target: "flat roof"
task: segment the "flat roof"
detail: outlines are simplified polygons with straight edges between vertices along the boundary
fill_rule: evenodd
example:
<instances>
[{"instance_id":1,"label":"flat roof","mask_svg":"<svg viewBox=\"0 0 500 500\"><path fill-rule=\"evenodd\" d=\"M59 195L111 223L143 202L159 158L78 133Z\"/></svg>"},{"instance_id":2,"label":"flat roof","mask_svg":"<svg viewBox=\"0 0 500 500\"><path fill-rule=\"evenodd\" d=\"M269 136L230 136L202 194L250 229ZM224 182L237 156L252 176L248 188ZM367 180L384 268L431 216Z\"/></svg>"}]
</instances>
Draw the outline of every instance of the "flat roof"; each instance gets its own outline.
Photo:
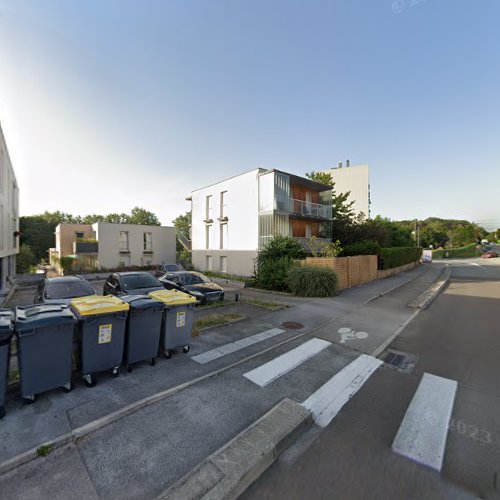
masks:
<instances>
[{"instance_id":1,"label":"flat roof","mask_svg":"<svg viewBox=\"0 0 500 500\"><path fill-rule=\"evenodd\" d=\"M258 170L259 174L266 174L276 172L289 176L292 184L301 186L306 187L315 191L323 191L332 190L331 186L319 183L303 177L280 170L276 169L267 169L259 167L224 179L214 183L208 185L201 188L196 189L191 192L192 193L208 188L235 178ZM191 196L185 197L186 201L191 201Z\"/></svg>"}]
</instances>

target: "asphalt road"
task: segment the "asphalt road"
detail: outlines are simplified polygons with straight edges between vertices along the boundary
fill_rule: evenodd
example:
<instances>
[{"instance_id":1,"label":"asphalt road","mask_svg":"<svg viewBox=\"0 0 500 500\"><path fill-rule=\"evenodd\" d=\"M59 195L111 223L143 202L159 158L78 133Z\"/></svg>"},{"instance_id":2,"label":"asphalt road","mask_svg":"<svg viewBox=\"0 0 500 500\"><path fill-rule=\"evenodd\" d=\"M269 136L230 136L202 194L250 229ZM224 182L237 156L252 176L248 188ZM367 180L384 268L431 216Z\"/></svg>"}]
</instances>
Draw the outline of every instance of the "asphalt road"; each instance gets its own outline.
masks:
<instances>
[{"instance_id":1,"label":"asphalt road","mask_svg":"<svg viewBox=\"0 0 500 500\"><path fill-rule=\"evenodd\" d=\"M92 390L78 386L68 395L49 393L28 407L13 403L0 431L0 455L6 458L116 410L133 401L226 367L216 376L205 378L176 394L133 413L41 458L0 476L0 496L11 499L51 498L96 499L154 498L200 462L286 397L305 405L327 385L365 358L375 367L366 377L354 375L346 402L322 429L314 409L316 423L246 494L246 498L471 498L466 489L488 493L494 481L494 465L498 463L498 409L495 405L494 384L490 382L482 393L476 389L483 379L491 380L497 373L491 363L497 351L483 357L484 345L492 335L491 320L497 296L489 297L500 280L500 265L479 260L465 263L451 261L455 281L435 303L403 329L416 313L406 305L424 291L439 274L443 263L418 268L409 273L348 290L334 298L304 301L291 300L288 308L195 338L189 356L176 356L153 367L141 366L115 380L105 378ZM393 453L390 447L425 371L457 380L459 385L453 412L453 427L458 438L472 443L455 442L449 434L442 474ZM390 347L404 352L417 363L402 371L381 364L371 355L402 329L401 335ZM478 345L468 346L467 327L479 323ZM478 467L467 466L463 474L459 455L471 456ZM302 322L303 329L284 331L284 321ZM469 368L465 353L479 360ZM453 286L476 286L473 298L470 291ZM473 448L479 435L480 450ZM304 336L292 338L304 330Z\"/></svg>"},{"instance_id":2,"label":"asphalt road","mask_svg":"<svg viewBox=\"0 0 500 500\"><path fill-rule=\"evenodd\" d=\"M500 261L475 259L464 261L450 261L452 276L448 287L427 310L419 314L388 348L409 357L414 363L404 369L382 366L323 431L315 427L274 464L242 497L247 500L272 498L307 499L417 499L500 498L500 338L499 334L500 308ZM457 388L450 420L444 427L445 444L442 468L437 471L393 452L391 447L425 373L456 381ZM417 421L424 433L431 427L439 427L441 423L438 413L419 414Z\"/></svg>"}]
</instances>

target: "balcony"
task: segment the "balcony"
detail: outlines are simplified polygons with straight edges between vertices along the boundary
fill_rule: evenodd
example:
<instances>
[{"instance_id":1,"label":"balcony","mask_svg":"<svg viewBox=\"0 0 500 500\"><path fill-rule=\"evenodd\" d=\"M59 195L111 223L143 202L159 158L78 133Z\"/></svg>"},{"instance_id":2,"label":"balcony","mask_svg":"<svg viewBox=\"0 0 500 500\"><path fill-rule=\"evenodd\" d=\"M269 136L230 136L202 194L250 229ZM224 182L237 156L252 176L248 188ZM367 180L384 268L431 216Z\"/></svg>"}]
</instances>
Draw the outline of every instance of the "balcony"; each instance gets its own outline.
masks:
<instances>
[{"instance_id":1,"label":"balcony","mask_svg":"<svg viewBox=\"0 0 500 500\"><path fill-rule=\"evenodd\" d=\"M319 204L291 198L287 198L285 199L276 199L275 204L276 210L287 212L291 215L314 219L332 220L332 207L329 205Z\"/></svg>"},{"instance_id":2,"label":"balcony","mask_svg":"<svg viewBox=\"0 0 500 500\"><path fill-rule=\"evenodd\" d=\"M73 255L86 254L98 254L98 242L94 241L78 241L73 243Z\"/></svg>"}]
</instances>

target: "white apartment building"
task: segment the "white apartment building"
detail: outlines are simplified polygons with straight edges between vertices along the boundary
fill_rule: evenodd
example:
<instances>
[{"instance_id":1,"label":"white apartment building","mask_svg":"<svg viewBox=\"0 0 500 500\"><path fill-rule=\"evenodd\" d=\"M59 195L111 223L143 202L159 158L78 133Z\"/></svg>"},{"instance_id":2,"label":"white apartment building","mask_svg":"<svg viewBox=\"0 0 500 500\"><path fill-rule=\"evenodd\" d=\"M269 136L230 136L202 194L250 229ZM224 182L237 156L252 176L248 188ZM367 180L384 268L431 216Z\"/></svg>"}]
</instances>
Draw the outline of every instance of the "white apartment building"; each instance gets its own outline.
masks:
<instances>
[{"instance_id":1,"label":"white apartment building","mask_svg":"<svg viewBox=\"0 0 500 500\"><path fill-rule=\"evenodd\" d=\"M337 167L324 171L331 174L332 178L335 183L334 189L337 194L351 192L348 201L354 201L353 208L357 215L363 213L368 219L370 216L370 192L369 169L369 164L350 166L349 160L344 167L340 161Z\"/></svg>"},{"instance_id":2,"label":"white apartment building","mask_svg":"<svg viewBox=\"0 0 500 500\"><path fill-rule=\"evenodd\" d=\"M56 247L51 250L51 257L71 256L75 259L74 266L75 270L95 270L153 266L176 262L176 227L97 222L93 224L70 224L62 223L57 226L55 231Z\"/></svg>"},{"instance_id":3,"label":"white apartment building","mask_svg":"<svg viewBox=\"0 0 500 500\"><path fill-rule=\"evenodd\" d=\"M313 236L331 241L331 230L332 212L331 205L332 193L329 187L295 175L279 171L259 168L194 191L187 199L191 201L192 219L191 233L192 261L195 268L245 276L251 275L254 270L254 261L259 250L276 234L293 236L306 245L306 241Z\"/></svg>"},{"instance_id":4,"label":"white apartment building","mask_svg":"<svg viewBox=\"0 0 500 500\"><path fill-rule=\"evenodd\" d=\"M15 275L16 271L16 256L19 251L19 211L18 206L19 191L15 175L1 127L0 125L0 295L5 294L9 284L9 279Z\"/></svg>"}]
</instances>

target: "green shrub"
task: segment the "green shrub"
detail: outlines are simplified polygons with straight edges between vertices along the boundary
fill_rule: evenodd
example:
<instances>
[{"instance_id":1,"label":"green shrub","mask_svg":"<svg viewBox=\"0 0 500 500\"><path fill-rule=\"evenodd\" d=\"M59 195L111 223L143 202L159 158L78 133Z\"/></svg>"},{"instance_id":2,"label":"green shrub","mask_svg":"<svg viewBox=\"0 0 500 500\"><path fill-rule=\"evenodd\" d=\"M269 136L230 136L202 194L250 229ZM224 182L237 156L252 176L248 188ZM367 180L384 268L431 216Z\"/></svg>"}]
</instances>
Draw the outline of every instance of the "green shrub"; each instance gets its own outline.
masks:
<instances>
[{"instance_id":1,"label":"green shrub","mask_svg":"<svg viewBox=\"0 0 500 500\"><path fill-rule=\"evenodd\" d=\"M381 250L379 243L375 241L365 241L361 242L355 243L345 246L342 251L341 256L371 255L379 255Z\"/></svg>"},{"instance_id":2,"label":"green shrub","mask_svg":"<svg viewBox=\"0 0 500 500\"><path fill-rule=\"evenodd\" d=\"M21 244L20 247L16 262L17 264L17 273L22 274L30 272L30 269L35 265L36 261L35 255L32 250L30 246L25 244Z\"/></svg>"},{"instance_id":3,"label":"green shrub","mask_svg":"<svg viewBox=\"0 0 500 500\"><path fill-rule=\"evenodd\" d=\"M304 259L306 256L306 252L303 246L295 239L289 236L276 235L269 241L259 253L257 259L258 265L265 260L272 260L284 257L291 259Z\"/></svg>"},{"instance_id":4,"label":"green shrub","mask_svg":"<svg viewBox=\"0 0 500 500\"><path fill-rule=\"evenodd\" d=\"M294 263L290 257L280 257L282 258L268 259L263 261L257 266L256 281L258 286L265 289L280 291L287 291L287 283L286 283L288 272Z\"/></svg>"},{"instance_id":5,"label":"green shrub","mask_svg":"<svg viewBox=\"0 0 500 500\"><path fill-rule=\"evenodd\" d=\"M325 267L309 266L293 266L289 271L287 276L286 283L289 289L294 295L308 297L329 297L336 294L338 286L337 274L332 270Z\"/></svg>"},{"instance_id":6,"label":"green shrub","mask_svg":"<svg viewBox=\"0 0 500 500\"><path fill-rule=\"evenodd\" d=\"M475 257L482 254L481 250L477 249L478 244L475 243L462 247L450 249L438 249L433 251L433 259L450 258L462 258Z\"/></svg>"},{"instance_id":7,"label":"green shrub","mask_svg":"<svg viewBox=\"0 0 500 500\"><path fill-rule=\"evenodd\" d=\"M379 255L378 268L383 270L397 267L411 263L416 262L421 259L422 248L418 247L393 247L391 248L382 248Z\"/></svg>"}]
</instances>

